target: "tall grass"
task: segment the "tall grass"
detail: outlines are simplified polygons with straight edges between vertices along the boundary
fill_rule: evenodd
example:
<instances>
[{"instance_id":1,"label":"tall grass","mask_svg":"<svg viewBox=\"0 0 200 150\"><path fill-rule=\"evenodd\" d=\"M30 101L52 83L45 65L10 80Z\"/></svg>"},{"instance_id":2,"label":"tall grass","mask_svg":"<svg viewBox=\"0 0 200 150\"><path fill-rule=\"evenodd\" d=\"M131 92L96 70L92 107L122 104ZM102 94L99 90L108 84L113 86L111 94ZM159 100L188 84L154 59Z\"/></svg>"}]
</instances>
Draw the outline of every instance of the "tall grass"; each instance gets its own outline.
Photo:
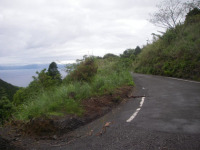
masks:
<instances>
[{"instance_id":1,"label":"tall grass","mask_svg":"<svg viewBox=\"0 0 200 150\"><path fill-rule=\"evenodd\" d=\"M176 25L175 29L171 29L167 30L165 34L159 39L151 44L146 45L143 49L141 54L140 54L135 62L134 71L143 73L170 76L181 78L191 79L200 81L200 27L199 29L200 23L198 19L197 21L190 24ZM197 17L200 18L199 14Z\"/></svg>"},{"instance_id":2,"label":"tall grass","mask_svg":"<svg viewBox=\"0 0 200 150\"><path fill-rule=\"evenodd\" d=\"M98 60L96 61L98 68L96 75L92 79L92 81L88 82L78 81L74 81L67 84L63 84L63 85L59 87L55 87L49 91L45 91L34 99L30 99L21 105L19 106L18 110L15 114L15 118L19 120L27 120L38 117L43 116L61 115L68 114L72 114L81 115L84 111L80 104L82 100L89 98L93 96L102 95L111 92L117 88L124 85L134 85L131 74L127 68L119 66L119 60L110 61L105 59L106 60Z\"/></svg>"},{"instance_id":3,"label":"tall grass","mask_svg":"<svg viewBox=\"0 0 200 150\"><path fill-rule=\"evenodd\" d=\"M19 106L19 111L17 111L15 117L20 120L26 120L39 117L42 116L48 116L52 114L56 114L63 115L64 113L75 114L80 115L82 112L83 111L78 101L76 101L70 97L68 93L71 91L75 91L73 90L73 86L69 85L70 86L63 86L55 88L51 91L47 91L40 95L36 98L35 99L31 99L25 103Z\"/></svg>"}]
</instances>

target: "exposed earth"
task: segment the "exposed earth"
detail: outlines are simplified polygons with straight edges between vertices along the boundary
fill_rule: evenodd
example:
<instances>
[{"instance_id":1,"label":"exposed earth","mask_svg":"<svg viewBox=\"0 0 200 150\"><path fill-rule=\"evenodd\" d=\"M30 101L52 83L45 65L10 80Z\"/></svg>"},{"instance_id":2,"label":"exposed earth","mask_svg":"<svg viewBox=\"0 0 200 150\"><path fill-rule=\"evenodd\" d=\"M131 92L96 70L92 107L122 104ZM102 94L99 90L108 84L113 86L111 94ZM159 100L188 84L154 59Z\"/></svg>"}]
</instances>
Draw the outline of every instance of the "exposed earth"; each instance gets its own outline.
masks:
<instances>
[{"instance_id":1,"label":"exposed earth","mask_svg":"<svg viewBox=\"0 0 200 150\"><path fill-rule=\"evenodd\" d=\"M91 110L83 115L87 118L82 117L72 116L71 120L66 115L66 118L54 118L52 123L52 120L39 119L40 124L44 120L48 122L45 126L47 127L49 124L55 124L56 130L50 126L48 128L53 130L41 132L32 132L35 130L32 126L36 121L35 127L37 124L37 120L30 121L29 130L23 130L19 131L19 126L17 132L13 131L10 134L6 131L12 131L11 129L4 129L2 136L6 141L4 140L5 143L9 143L16 147L33 150L35 149L40 150L48 149L49 150L131 150L200 150L200 82L190 81L179 79L158 76L138 74L134 73L133 78L136 86L133 88L127 87L119 89L115 93L105 96L97 98L92 98L83 102L83 106ZM69 126L70 121L77 123L76 129ZM132 94L127 95L128 91ZM120 95L114 95L118 93ZM75 119L77 121L71 121ZM20 124L16 123L16 126Z\"/></svg>"},{"instance_id":2,"label":"exposed earth","mask_svg":"<svg viewBox=\"0 0 200 150\"><path fill-rule=\"evenodd\" d=\"M127 98L131 97L133 87L129 86L125 86L118 89L114 92L101 96L97 97L93 97L82 101L82 106L85 111L82 116L70 115L69 114L62 117L50 117L52 118L43 117L31 120L25 123L21 121L12 121L11 123L7 123L5 126L0 128L0 145L1 145L0 149L32 149L35 145L35 143L41 143L45 144L51 142L55 143L63 141L68 142L74 140L77 136L72 135L71 131L72 132L79 127L84 125L104 115L110 111L115 107L121 103L125 102Z\"/></svg>"}]
</instances>

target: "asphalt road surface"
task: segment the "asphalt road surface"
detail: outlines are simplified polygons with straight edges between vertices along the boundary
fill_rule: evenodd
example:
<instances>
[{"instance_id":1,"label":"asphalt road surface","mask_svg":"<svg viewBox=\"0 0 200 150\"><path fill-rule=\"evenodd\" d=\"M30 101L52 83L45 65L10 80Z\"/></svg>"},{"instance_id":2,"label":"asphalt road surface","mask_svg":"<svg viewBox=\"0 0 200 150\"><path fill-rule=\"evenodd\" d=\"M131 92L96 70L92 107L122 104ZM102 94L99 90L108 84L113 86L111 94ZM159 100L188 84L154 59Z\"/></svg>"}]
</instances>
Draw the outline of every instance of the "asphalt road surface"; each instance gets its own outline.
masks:
<instances>
[{"instance_id":1,"label":"asphalt road surface","mask_svg":"<svg viewBox=\"0 0 200 150\"><path fill-rule=\"evenodd\" d=\"M64 142L56 145L52 145L47 149L80 150L200 150L200 83L198 82L188 81L156 76L137 74L133 74L133 78L135 82L136 87L133 93L138 98L132 98L115 109L103 117L87 125L76 130L73 134L77 138L68 143ZM106 125L106 127L102 126Z\"/></svg>"}]
</instances>

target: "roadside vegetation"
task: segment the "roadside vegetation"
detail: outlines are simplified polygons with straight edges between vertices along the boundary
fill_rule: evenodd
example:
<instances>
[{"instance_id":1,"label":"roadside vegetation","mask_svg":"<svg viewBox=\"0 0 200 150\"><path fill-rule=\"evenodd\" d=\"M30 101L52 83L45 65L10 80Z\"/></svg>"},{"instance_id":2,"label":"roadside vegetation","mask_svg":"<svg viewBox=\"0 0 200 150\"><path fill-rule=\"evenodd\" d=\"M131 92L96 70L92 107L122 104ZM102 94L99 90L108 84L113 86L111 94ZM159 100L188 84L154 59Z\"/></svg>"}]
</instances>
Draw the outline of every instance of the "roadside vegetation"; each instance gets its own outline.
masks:
<instances>
[{"instance_id":1,"label":"roadside vegetation","mask_svg":"<svg viewBox=\"0 0 200 150\"><path fill-rule=\"evenodd\" d=\"M166 32L162 36L154 35L154 40L152 44L148 44L144 46L140 55L136 59L134 63L134 71L140 73L159 75L189 79L200 81L200 8L194 8L187 14L184 23L180 24L176 24L176 27L168 28Z\"/></svg>"},{"instance_id":2,"label":"roadside vegetation","mask_svg":"<svg viewBox=\"0 0 200 150\"><path fill-rule=\"evenodd\" d=\"M13 97L17 90L19 90L19 87L14 86L0 79L0 125L2 122L3 124L5 120L8 120L11 116L11 115L14 111L14 107L12 101L13 103Z\"/></svg>"},{"instance_id":3,"label":"roadside vegetation","mask_svg":"<svg viewBox=\"0 0 200 150\"><path fill-rule=\"evenodd\" d=\"M132 68L132 60L128 58L124 58L111 54L106 54L103 58L99 57L89 56L84 56L83 60L78 60L77 63L71 65L66 67L68 74L63 80L57 68L57 65L54 61L50 64L48 69L44 69L38 73L37 71L37 76L33 77L33 81L25 88L20 88L15 94L12 102L8 105L3 107L9 107L9 113L9 117L4 118L5 121L9 119L27 121L36 118L42 117L63 116L67 114L72 114L80 116L85 112L84 108L80 105L84 100L92 97L96 97L101 96L107 94L111 94L118 88L125 86L133 86L134 84L130 72L130 68ZM5 108L3 114L7 113Z\"/></svg>"},{"instance_id":4,"label":"roadside vegetation","mask_svg":"<svg viewBox=\"0 0 200 150\"><path fill-rule=\"evenodd\" d=\"M169 0L170 4L166 1L165 5L159 8L162 13L155 13L154 17L150 22L166 27L166 31L161 35L153 34L153 42L146 45L142 48L138 46L134 49L127 49L119 56L112 54L107 54L102 57L88 56L84 56L82 60L77 60L76 64L67 65L66 70L68 74L63 80L58 70L57 64L53 62L50 64L48 69L44 69L40 72L36 72L37 76L33 77L33 81L25 88L20 88L12 86L0 80L1 85L5 86L0 88L0 124L2 124L8 120L18 120L27 121L42 117L63 116L69 114L79 116L83 115L86 110L82 105L84 101L93 97L97 97L108 94L112 95L115 92L120 88L124 86L132 86L134 85L130 71L141 73L159 75L189 79L200 81L200 13L199 2L196 1L192 3L183 4L176 0ZM187 6L189 10L183 23L178 18L182 19L183 6ZM120 98L116 98L117 102ZM172 15L170 15L171 11L172 10ZM173 3L177 1L179 3Z\"/></svg>"}]
</instances>

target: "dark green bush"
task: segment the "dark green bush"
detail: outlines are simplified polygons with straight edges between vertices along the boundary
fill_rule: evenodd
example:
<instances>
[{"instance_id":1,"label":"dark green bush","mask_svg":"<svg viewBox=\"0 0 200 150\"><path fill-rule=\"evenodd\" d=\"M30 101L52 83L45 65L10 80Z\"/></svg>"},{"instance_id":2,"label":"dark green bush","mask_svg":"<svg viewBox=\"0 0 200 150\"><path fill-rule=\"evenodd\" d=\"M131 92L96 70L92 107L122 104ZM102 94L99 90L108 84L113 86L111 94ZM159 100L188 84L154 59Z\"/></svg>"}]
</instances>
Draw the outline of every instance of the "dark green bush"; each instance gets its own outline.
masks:
<instances>
[{"instance_id":1,"label":"dark green bush","mask_svg":"<svg viewBox=\"0 0 200 150\"><path fill-rule=\"evenodd\" d=\"M114 59L120 57L116 55L111 53L107 53L109 54L105 54L103 57L103 59Z\"/></svg>"},{"instance_id":2,"label":"dark green bush","mask_svg":"<svg viewBox=\"0 0 200 150\"><path fill-rule=\"evenodd\" d=\"M200 14L200 9L199 8L195 8L193 9L189 12L188 12L186 16L185 23L188 24L194 23L200 21L200 16L199 18Z\"/></svg>"},{"instance_id":3,"label":"dark green bush","mask_svg":"<svg viewBox=\"0 0 200 150\"><path fill-rule=\"evenodd\" d=\"M95 62L95 58L91 57L89 57L87 58L75 67L75 69L69 73L69 75L63 80L68 83L74 81L79 81L90 82L96 74L97 72L98 67L97 66Z\"/></svg>"},{"instance_id":4,"label":"dark green bush","mask_svg":"<svg viewBox=\"0 0 200 150\"><path fill-rule=\"evenodd\" d=\"M5 96L3 96L0 100L0 123L3 124L4 122L5 121L9 119L13 111L13 106L9 99Z\"/></svg>"}]
</instances>

